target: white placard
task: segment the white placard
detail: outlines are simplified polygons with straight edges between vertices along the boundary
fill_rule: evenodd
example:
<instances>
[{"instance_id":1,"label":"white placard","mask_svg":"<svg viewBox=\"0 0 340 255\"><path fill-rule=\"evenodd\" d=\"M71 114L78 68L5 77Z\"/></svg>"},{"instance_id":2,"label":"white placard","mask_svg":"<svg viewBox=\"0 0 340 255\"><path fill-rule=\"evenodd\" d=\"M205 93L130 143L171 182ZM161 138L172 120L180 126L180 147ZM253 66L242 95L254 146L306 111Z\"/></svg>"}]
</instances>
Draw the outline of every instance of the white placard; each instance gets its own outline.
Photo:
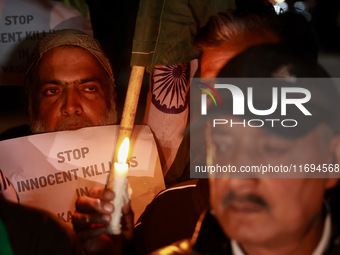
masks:
<instances>
[{"instance_id":1,"label":"white placard","mask_svg":"<svg viewBox=\"0 0 340 255\"><path fill-rule=\"evenodd\" d=\"M36 44L38 40L42 38L44 34L52 32L56 30L67 28L73 28L92 34L92 28L89 14L86 18L75 8L66 6L62 2L47 0L0 0L0 85L23 85L23 81L26 64L33 48Z\"/></svg>"},{"instance_id":2,"label":"white placard","mask_svg":"<svg viewBox=\"0 0 340 255\"><path fill-rule=\"evenodd\" d=\"M71 223L71 216L75 209L75 200L82 195L86 195L92 186L99 186L104 187L109 173L118 132L118 125L84 128L79 130L55 132L12 139L0 142L0 168L11 181L19 196L20 203L47 210L56 214L64 223ZM129 144L132 149L129 172L129 183L132 190L131 204L135 214L135 222L145 208L159 191L165 188L164 181L157 150L153 135L148 126L136 125Z\"/></svg>"}]
</instances>

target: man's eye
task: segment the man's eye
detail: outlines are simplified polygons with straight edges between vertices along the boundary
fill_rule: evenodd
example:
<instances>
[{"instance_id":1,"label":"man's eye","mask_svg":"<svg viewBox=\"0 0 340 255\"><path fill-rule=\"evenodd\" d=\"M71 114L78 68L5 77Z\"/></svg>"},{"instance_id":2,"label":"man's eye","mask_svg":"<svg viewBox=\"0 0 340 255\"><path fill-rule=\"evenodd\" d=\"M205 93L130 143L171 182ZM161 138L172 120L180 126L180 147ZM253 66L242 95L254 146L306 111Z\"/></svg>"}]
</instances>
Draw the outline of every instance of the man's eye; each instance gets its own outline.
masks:
<instances>
[{"instance_id":1,"label":"man's eye","mask_svg":"<svg viewBox=\"0 0 340 255\"><path fill-rule=\"evenodd\" d=\"M43 92L44 95L47 96L51 96L56 94L60 91L59 90L58 88L48 88L50 89L45 89Z\"/></svg>"},{"instance_id":2,"label":"man's eye","mask_svg":"<svg viewBox=\"0 0 340 255\"><path fill-rule=\"evenodd\" d=\"M264 144L264 152L268 155L274 156L273 157L282 155L286 153L290 150L291 147L290 144L285 143L273 142L269 142Z\"/></svg>"},{"instance_id":3,"label":"man's eye","mask_svg":"<svg viewBox=\"0 0 340 255\"><path fill-rule=\"evenodd\" d=\"M260 151L266 155L272 157L278 157L283 155L287 153L291 150L294 145L293 141L274 135L266 135L264 136L259 138L259 142L258 144Z\"/></svg>"},{"instance_id":4,"label":"man's eye","mask_svg":"<svg viewBox=\"0 0 340 255\"><path fill-rule=\"evenodd\" d=\"M224 153L228 151L226 150L230 150L231 145L226 143L220 142L219 143L215 143L215 147L217 151L217 152Z\"/></svg>"},{"instance_id":5,"label":"man's eye","mask_svg":"<svg viewBox=\"0 0 340 255\"><path fill-rule=\"evenodd\" d=\"M216 150L216 154L221 154L225 156L226 157L230 156L233 152L235 148L234 140L233 140L232 136L228 135L227 135L220 136L222 135L216 135L218 136L213 136L213 138L212 140Z\"/></svg>"},{"instance_id":6,"label":"man's eye","mask_svg":"<svg viewBox=\"0 0 340 255\"><path fill-rule=\"evenodd\" d=\"M91 93L96 92L97 91L97 87L93 86L88 86L90 87L86 87L85 86L84 91Z\"/></svg>"}]
</instances>

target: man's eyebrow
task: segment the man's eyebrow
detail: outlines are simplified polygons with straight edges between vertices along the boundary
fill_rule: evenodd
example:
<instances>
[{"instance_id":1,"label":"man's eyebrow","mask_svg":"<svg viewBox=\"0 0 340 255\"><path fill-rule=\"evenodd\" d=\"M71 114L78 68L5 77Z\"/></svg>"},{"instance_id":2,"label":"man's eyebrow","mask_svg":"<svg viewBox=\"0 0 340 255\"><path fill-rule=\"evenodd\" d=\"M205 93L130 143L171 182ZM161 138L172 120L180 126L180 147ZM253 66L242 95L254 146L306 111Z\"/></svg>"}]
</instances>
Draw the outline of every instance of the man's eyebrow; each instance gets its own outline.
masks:
<instances>
[{"instance_id":1,"label":"man's eyebrow","mask_svg":"<svg viewBox=\"0 0 340 255\"><path fill-rule=\"evenodd\" d=\"M42 86L49 84L59 85L66 86L64 85L77 84L82 84L90 82L97 82L97 80L93 78L86 78L78 80L77 80L70 82L66 82L59 80L50 80L43 82Z\"/></svg>"},{"instance_id":2,"label":"man's eyebrow","mask_svg":"<svg viewBox=\"0 0 340 255\"><path fill-rule=\"evenodd\" d=\"M43 82L41 87L42 87L49 84L59 85L63 85L61 81L59 80L47 80L49 81L45 81Z\"/></svg>"},{"instance_id":3,"label":"man's eyebrow","mask_svg":"<svg viewBox=\"0 0 340 255\"><path fill-rule=\"evenodd\" d=\"M85 78L83 79L75 81L78 83L76 84L81 84L91 82L98 82L98 80L94 78Z\"/></svg>"}]
</instances>

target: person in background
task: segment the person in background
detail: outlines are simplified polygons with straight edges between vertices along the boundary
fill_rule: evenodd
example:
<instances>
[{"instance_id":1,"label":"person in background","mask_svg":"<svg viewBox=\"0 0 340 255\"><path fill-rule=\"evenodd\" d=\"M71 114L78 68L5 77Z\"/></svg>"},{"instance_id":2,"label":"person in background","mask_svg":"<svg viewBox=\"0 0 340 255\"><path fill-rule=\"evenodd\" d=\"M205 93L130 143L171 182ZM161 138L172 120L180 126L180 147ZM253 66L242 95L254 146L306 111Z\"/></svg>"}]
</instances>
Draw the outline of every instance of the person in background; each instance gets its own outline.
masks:
<instances>
[{"instance_id":1,"label":"person in background","mask_svg":"<svg viewBox=\"0 0 340 255\"><path fill-rule=\"evenodd\" d=\"M198 219L200 215L209 205L208 192L208 182L204 179L192 180L179 184L167 189L159 194L149 205L136 224L134 231L134 240L140 254L147 254L161 247L177 240L190 237L194 231ZM213 78L224 64L240 52L252 45L267 43L276 43L281 40L277 32L274 28L274 22L276 22L276 16L272 15L262 16L258 14L238 11L229 11L222 13L218 13L210 17L208 22L199 32L196 39L198 46L202 53L200 60L200 73L201 77ZM199 143L199 139L197 139L197 145L193 147L202 149L201 153L191 153L191 161L195 158L205 158L200 154L204 152L205 148L204 144Z\"/></svg>"},{"instance_id":2,"label":"person in background","mask_svg":"<svg viewBox=\"0 0 340 255\"><path fill-rule=\"evenodd\" d=\"M314 177L309 172L295 177L289 173L282 173L261 178L259 173L244 173L242 177L222 172L209 178L210 207L202 213L194 234L189 238L160 249L152 254L231 254L235 255L272 254L338 254L340 250L338 241L340 237L338 209L339 196L337 175L330 175L330 172ZM221 165L229 164L239 169L243 166L253 166L261 164L281 165L298 164L324 164L330 167L339 167L340 156L339 93L334 84L329 81L314 79L306 85L312 96L305 106L313 112L310 118L292 111L284 118L296 118L299 124L296 128L274 128L269 125L261 127L220 125L212 126L211 119L232 119L240 124L242 116L232 115L231 100L229 93L220 93L224 107L208 108L210 114L207 120L198 120L191 128L205 127L209 165ZM284 78L283 83L275 83L275 87L300 87L299 77L327 78L328 74L314 61L302 54L298 54L280 44L252 46L229 61L218 73L218 78L248 78L249 82L239 85L235 79L234 83L245 93L250 83L258 93L254 92L254 105L265 105L272 100L270 95L271 89L264 82L255 86L255 77ZM255 117L248 111L244 117L248 120Z\"/></svg>"}]
</instances>

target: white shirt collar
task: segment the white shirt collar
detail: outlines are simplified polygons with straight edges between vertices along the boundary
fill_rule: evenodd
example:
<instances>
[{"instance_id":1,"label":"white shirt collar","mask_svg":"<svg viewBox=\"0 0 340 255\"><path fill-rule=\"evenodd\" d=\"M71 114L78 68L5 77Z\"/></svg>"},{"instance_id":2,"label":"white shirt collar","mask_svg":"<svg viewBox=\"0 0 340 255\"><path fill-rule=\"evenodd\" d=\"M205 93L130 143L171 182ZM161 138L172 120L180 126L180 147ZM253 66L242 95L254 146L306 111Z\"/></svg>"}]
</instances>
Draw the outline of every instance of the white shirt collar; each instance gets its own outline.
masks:
<instances>
[{"instance_id":1,"label":"white shirt collar","mask_svg":"<svg viewBox=\"0 0 340 255\"><path fill-rule=\"evenodd\" d=\"M331 235L331 217L330 213L327 213L324 224L322 237L313 253L311 254L314 255L319 255L323 254L327 247L330 241ZM245 255L241 248L235 240L231 240L231 244L232 252L233 255Z\"/></svg>"},{"instance_id":2,"label":"white shirt collar","mask_svg":"<svg viewBox=\"0 0 340 255\"><path fill-rule=\"evenodd\" d=\"M232 239L231 242L232 254L235 255L245 255L244 253L236 241Z\"/></svg>"},{"instance_id":3,"label":"white shirt collar","mask_svg":"<svg viewBox=\"0 0 340 255\"><path fill-rule=\"evenodd\" d=\"M331 217L330 213L327 213L327 214L324 225L322 237L318 244L318 245L312 254L313 255L320 255L324 253L324 252L327 248L330 241L331 235Z\"/></svg>"}]
</instances>

